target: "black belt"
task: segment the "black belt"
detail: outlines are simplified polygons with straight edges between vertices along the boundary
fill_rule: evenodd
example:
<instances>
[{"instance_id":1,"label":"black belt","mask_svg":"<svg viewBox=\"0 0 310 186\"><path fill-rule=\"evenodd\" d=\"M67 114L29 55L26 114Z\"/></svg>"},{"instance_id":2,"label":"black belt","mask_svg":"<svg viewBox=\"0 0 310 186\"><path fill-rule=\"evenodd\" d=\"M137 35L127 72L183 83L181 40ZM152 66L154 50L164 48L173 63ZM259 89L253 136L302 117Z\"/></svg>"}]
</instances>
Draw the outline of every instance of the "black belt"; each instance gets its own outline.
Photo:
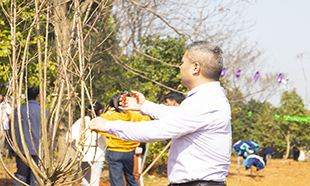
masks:
<instances>
[{"instance_id":1,"label":"black belt","mask_svg":"<svg viewBox=\"0 0 310 186\"><path fill-rule=\"evenodd\" d=\"M172 185L172 183L167 186L218 186L223 185L221 186L225 186L227 185L223 182L211 181L206 181L202 180L200 181L196 181L181 183L173 183Z\"/></svg>"}]
</instances>

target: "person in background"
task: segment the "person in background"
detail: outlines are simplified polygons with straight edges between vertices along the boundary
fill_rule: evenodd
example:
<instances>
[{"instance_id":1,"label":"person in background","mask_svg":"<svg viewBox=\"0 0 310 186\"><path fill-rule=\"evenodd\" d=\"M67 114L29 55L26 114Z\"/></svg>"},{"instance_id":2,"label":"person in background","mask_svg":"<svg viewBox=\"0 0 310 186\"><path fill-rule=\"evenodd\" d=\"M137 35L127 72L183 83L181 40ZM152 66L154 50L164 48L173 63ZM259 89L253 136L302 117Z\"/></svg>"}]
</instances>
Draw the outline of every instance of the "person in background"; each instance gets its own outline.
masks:
<instances>
[{"instance_id":1,"label":"person in background","mask_svg":"<svg viewBox=\"0 0 310 186\"><path fill-rule=\"evenodd\" d=\"M0 130L0 150L1 156L3 152L5 147L5 139L6 133L9 129L9 123L11 119L11 115L12 109L9 103L8 103L4 101L4 97L1 93L0 96L0 125L1 123Z\"/></svg>"},{"instance_id":2,"label":"person in background","mask_svg":"<svg viewBox=\"0 0 310 186\"><path fill-rule=\"evenodd\" d=\"M148 115L155 120L149 121L135 122L111 121L101 118L96 118L89 123L90 129L99 132L106 132L125 140L149 142L161 141L169 139L172 139L168 160L167 175L171 186L224 186L229 169L232 144L231 127L231 110L230 105L224 90L221 86L219 80L220 75L223 68L222 49L217 45L213 43L205 41L197 41L188 45L181 61L180 71L182 84L189 89L185 99L179 107L174 107L153 103L145 99L144 95L135 91L131 91L138 99L132 97L128 97L125 102L121 104L121 109L139 111L144 114Z\"/></svg>"},{"instance_id":3,"label":"person in background","mask_svg":"<svg viewBox=\"0 0 310 186\"><path fill-rule=\"evenodd\" d=\"M111 186L123 186L124 184L123 173L125 178L127 185L132 186L139 186L135 179L133 174L135 149L140 145L140 143L126 140L122 140L116 136L105 133L99 133L104 135L108 138L106 139L108 148L107 153L107 158L109 166L109 172L110 182ZM126 121L136 122L143 121L149 121L150 119L149 117L133 111L124 111L119 108L119 101L122 95L116 94L111 97L109 104L109 111L103 115L101 117L111 121L117 120Z\"/></svg>"},{"instance_id":4,"label":"person in background","mask_svg":"<svg viewBox=\"0 0 310 186\"><path fill-rule=\"evenodd\" d=\"M166 101L166 105L169 106L179 106L181 103L183 99L182 94L177 92L171 91L169 93L164 96L164 100Z\"/></svg>"},{"instance_id":5,"label":"person in background","mask_svg":"<svg viewBox=\"0 0 310 186\"><path fill-rule=\"evenodd\" d=\"M99 135L95 132L90 132L92 131L88 130L83 134L87 139L84 144L83 151L82 167L84 178L83 176L81 186L86 186L93 182L92 186L100 186L100 177L103 169L105 158L105 151L104 153L105 148L106 140L105 136ZM103 112L103 105L99 102L94 102L93 105L89 105L86 116L84 117L85 121L85 125L87 129L87 127L90 120L101 115ZM77 143L79 138L82 131L81 123L83 118L81 118L75 122L72 127L72 133L71 139ZM92 107L95 109L93 114ZM90 163L92 163L92 167L91 169ZM89 134L92 133L92 136Z\"/></svg>"},{"instance_id":6,"label":"person in background","mask_svg":"<svg viewBox=\"0 0 310 186\"><path fill-rule=\"evenodd\" d=\"M27 89L27 94L28 102L21 106L21 114L22 130L24 137L25 142L30 153L33 159L38 166L39 141L40 141L41 124L40 99L39 87L33 87ZM19 156L16 156L16 162L17 170L15 173L16 178L32 186L38 185L35 177L31 169L23 162ZM14 127L15 131L16 139L18 146L24 156L25 156L25 150L23 149L21 136L20 135L18 120L17 109L15 109ZM16 186L21 185L15 181L13 185ZM46 110L46 115L48 115L49 110ZM12 149L10 149L11 153L15 154ZM31 130L31 135L30 133Z\"/></svg>"},{"instance_id":7,"label":"person in background","mask_svg":"<svg viewBox=\"0 0 310 186\"><path fill-rule=\"evenodd\" d=\"M294 161L298 161L299 155L300 155L300 151L295 145L293 148L293 159Z\"/></svg>"}]
</instances>

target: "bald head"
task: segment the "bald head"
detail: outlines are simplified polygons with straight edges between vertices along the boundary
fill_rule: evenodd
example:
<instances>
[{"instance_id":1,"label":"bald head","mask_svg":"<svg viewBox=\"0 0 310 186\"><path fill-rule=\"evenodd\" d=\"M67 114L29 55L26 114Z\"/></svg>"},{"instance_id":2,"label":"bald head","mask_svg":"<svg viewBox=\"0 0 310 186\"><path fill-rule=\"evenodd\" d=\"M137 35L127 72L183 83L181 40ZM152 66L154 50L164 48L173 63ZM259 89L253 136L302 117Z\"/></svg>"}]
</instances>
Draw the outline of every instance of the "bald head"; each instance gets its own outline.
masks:
<instances>
[{"instance_id":1,"label":"bald head","mask_svg":"<svg viewBox=\"0 0 310 186\"><path fill-rule=\"evenodd\" d=\"M213 43L205 41L195 41L186 47L187 52L187 57L191 62L192 63L198 62L200 64L201 68L201 72L202 76L206 77L206 78L218 81L223 67L222 50L219 46Z\"/></svg>"}]
</instances>

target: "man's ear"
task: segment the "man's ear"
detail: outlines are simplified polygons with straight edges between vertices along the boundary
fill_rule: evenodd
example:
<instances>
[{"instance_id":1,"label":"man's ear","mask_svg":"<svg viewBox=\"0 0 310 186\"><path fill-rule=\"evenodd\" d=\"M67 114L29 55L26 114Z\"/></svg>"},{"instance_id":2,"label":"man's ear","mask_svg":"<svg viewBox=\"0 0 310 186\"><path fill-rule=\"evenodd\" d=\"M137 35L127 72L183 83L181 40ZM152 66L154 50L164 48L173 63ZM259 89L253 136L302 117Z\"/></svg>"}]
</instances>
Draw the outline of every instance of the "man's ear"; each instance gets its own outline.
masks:
<instances>
[{"instance_id":1,"label":"man's ear","mask_svg":"<svg viewBox=\"0 0 310 186\"><path fill-rule=\"evenodd\" d=\"M200 68L200 64L197 62L195 62L193 66L193 73L194 75L199 73L201 69Z\"/></svg>"}]
</instances>

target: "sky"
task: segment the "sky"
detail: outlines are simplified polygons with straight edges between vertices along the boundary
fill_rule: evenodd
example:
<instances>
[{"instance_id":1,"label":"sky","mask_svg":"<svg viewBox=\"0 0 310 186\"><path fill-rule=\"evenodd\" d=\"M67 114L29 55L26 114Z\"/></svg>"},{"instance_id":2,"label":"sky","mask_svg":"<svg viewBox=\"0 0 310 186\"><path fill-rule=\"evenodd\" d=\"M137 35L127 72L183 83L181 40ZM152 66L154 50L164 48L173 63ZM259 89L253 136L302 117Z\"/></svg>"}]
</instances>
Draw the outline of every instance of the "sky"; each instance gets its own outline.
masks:
<instances>
[{"instance_id":1,"label":"sky","mask_svg":"<svg viewBox=\"0 0 310 186\"><path fill-rule=\"evenodd\" d=\"M261 49L265 50L266 70L278 72L285 74L284 79L288 78L288 83L286 86L282 86L283 92L286 88L290 91L295 87L298 93L303 99L307 109L310 110L310 30L310 0L257 0L257 3L248 7L245 12L245 16L256 23L252 31L248 35L248 39L251 41L257 41ZM275 106L280 106L281 91L268 101ZM303 58L296 58L300 53L304 53Z\"/></svg>"}]
</instances>

